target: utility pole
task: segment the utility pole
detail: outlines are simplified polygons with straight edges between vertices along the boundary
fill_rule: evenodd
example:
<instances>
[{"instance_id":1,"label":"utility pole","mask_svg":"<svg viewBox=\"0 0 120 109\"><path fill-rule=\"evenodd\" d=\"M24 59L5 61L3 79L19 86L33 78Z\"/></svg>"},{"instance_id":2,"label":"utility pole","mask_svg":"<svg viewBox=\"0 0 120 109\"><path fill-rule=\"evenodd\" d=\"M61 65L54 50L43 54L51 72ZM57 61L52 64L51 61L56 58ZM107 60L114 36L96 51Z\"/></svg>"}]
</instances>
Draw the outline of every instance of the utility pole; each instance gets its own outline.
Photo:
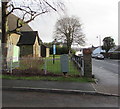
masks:
<instances>
[{"instance_id":1,"label":"utility pole","mask_svg":"<svg viewBox=\"0 0 120 109\"><path fill-rule=\"evenodd\" d=\"M96 37L99 39L99 44L100 52L101 54L101 36L100 35Z\"/></svg>"}]
</instances>

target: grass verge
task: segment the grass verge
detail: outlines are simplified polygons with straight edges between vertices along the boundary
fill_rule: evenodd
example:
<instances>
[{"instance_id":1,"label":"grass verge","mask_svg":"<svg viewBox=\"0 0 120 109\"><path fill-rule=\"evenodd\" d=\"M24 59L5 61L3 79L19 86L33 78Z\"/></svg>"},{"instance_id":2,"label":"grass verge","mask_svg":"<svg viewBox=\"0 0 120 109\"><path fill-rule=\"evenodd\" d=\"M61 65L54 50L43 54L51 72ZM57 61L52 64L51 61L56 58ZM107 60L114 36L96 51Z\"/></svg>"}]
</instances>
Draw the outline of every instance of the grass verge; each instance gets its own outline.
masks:
<instances>
[{"instance_id":1,"label":"grass verge","mask_svg":"<svg viewBox=\"0 0 120 109\"><path fill-rule=\"evenodd\" d=\"M40 80L53 81L62 81L75 82L94 82L94 79L87 78L83 77L67 77L61 76L63 77L58 77L44 76L40 76L26 77L21 77L13 76L5 75L1 75L0 78L5 79L18 80Z\"/></svg>"}]
</instances>

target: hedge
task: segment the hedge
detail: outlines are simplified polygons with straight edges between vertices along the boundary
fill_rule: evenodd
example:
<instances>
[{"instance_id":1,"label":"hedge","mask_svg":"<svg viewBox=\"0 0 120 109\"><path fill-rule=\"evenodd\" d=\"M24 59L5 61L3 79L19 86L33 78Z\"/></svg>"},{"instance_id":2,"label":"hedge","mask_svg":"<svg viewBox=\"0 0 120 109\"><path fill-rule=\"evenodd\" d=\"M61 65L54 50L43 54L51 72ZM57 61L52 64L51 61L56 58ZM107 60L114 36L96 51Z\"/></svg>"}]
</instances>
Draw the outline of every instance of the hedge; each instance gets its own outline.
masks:
<instances>
[{"instance_id":1,"label":"hedge","mask_svg":"<svg viewBox=\"0 0 120 109\"><path fill-rule=\"evenodd\" d=\"M109 56L110 59L120 59L120 53L110 53Z\"/></svg>"},{"instance_id":2,"label":"hedge","mask_svg":"<svg viewBox=\"0 0 120 109\"><path fill-rule=\"evenodd\" d=\"M57 45L56 50L56 55L67 54L68 54L68 52L67 47L58 47ZM50 50L50 54L53 54L53 48L51 46Z\"/></svg>"}]
</instances>

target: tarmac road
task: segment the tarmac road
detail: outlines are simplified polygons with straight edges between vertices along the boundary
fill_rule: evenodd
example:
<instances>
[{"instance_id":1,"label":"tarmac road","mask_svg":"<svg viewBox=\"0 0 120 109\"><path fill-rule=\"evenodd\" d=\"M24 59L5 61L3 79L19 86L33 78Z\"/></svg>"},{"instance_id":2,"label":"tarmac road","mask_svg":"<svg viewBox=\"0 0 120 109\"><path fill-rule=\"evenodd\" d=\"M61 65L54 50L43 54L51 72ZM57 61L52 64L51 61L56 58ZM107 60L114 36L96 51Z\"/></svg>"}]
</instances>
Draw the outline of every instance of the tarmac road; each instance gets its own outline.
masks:
<instances>
[{"instance_id":1,"label":"tarmac road","mask_svg":"<svg viewBox=\"0 0 120 109\"><path fill-rule=\"evenodd\" d=\"M46 92L46 93L37 92L25 91L12 91L4 90L2 94L3 94L3 107L118 107L118 97L112 96L89 95L79 94L66 94L50 93ZM110 62L103 60L94 60L93 58L93 72L98 80L98 82L97 84L91 83L93 87L93 89L96 89L96 91L105 93L118 94L118 74L109 69L109 70L103 66L110 66L113 68L111 64L113 64L114 63L110 61ZM12 85L8 80L4 80L6 81L3 81L3 86L12 86ZM21 85L21 83L18 79L17 81L14 85L18 83ZM55 86L54 84L50 82L49 86ZM26 84L29 85L27 82L22 81ZM75 87L71 87L76 89L77 88L73 85ZM37 87L38 85L36 84L35 86ZM115 64L114 66L116 66ZM82 85L84 85L83 83ZM60 86L62 86L61 84ZM62 88L64 88L63 86ZM83 88L82 86L81 88ZM91 87L90 88L91 90Z\"/></svg>"},{"instance_id":2,"label":"tarmac road","mask_svg":"<svg viewBox=\"0 0 120 109\"><path fill-rule=\"evenodd\" d=\"M3 91L3 97L2 101L3 103L3 107L118 107L118 99L117 97L109 96L104 96L88 95L72 94L65 94L49 93L34 92L24 91Z\"/></svg>"},{"instance_id":3,"label":"tarmac road","mask_svg":"<svg viewBox=\"0 0 120 109\"><path fill-rule=\"evenodd\" d=\"M98 80L98 84L94 84L94 88L95 87L97 91L102 92L109 93L118 94L118 67L119 65L117 64L120 64L118 60L112 60L108 59L106 60L102 60L92 59L92 69L93 73Z\"/></svg>"},{"instance_id":4,"label":"tarmac road","mask_svg":"<svg viewBox=\"0 0 120 109\"><path fill-rule=\"evenodd\" d=\"M92 61L93 65L101 69L104 69L113 73L118 74L119 73L120 75L120 70L118 66L120 66L120 60L108 59L100 60L96 59L92 59L94 60Z\"/></svg>"}]
</instances>

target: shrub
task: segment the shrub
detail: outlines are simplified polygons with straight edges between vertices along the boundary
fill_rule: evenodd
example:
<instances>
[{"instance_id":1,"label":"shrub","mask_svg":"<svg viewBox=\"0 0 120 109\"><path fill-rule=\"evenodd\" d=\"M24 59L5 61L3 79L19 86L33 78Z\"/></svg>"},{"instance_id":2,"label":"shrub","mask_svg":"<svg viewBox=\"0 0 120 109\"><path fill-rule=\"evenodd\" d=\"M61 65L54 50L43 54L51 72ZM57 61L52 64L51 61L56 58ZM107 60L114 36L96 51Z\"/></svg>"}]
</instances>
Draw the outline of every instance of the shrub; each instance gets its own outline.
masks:
<instances>
[{"instance_id":1,"label":"shrub","mask_svg":"<svg viewBox=\"0 0 120 109\"><path fill-rule=\"evenodd\" d=\"M25 57L20 58L20 69L33 69L40 70L43 65L44 62L43 62L42 58L37 58L29 56Z\"/></svg>"},{"instance_id":2,"label":"shrub","mask_svg":"<svg viewBox=\"0 0 120 109\"><path fill-rule=\"evenodd\" d=\"M120 53L110 53L109 56L110 59L120 59Z\"/></svg>"}]
</instances>

